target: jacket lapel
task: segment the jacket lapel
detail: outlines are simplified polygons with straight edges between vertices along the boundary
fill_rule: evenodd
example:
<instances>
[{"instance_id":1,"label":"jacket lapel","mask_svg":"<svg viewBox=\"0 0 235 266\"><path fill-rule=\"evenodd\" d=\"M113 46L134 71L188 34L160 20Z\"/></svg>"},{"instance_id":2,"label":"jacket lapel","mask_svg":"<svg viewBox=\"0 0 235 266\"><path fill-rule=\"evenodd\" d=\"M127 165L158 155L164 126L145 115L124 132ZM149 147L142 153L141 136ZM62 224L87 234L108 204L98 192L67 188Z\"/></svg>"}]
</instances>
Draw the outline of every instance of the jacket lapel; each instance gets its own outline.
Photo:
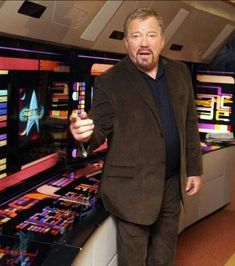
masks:
<instances>
[{"instance_id":1,"label":"jacket lapel","mask_svg":"<svg viewBox=\"0 0 235 266\"><path fill-rule=\"evenodd\" d=\"M131 61L129 57L127 56L125 59L126 73L125 73L131 84L140 95L141 95L145 102L151 110L156 119L158 123L160 128L162 128L160 119L159 114L157 109L156 104L154 100L150 90L147 83L144 79L139 71L136 67Z\"/></svg>"}]
</instances>

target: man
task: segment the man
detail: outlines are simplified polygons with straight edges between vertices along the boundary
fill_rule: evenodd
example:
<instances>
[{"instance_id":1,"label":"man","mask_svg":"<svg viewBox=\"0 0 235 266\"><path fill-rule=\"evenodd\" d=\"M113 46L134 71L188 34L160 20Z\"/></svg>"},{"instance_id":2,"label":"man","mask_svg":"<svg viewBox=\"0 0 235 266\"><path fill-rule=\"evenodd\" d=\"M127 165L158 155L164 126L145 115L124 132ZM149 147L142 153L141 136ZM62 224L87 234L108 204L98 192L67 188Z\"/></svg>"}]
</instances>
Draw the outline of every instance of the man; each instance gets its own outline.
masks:
<instances>
[{"instance_id":1,"label":"man","mask_svg":"<svg viewBox=\"0 0 235 266\"><path fill-rule=\"evenodd\" d=\"M160 56L164 43L162 21L156 12L150 9L142 8L135 11L129 15L124 25L125 43L129 55L105 73L96 79L93 105L88 115L84 111L79 118L71 114L70 121L70 129L75 139L81 143L86 143L88 154L107 139L109 148L105 162L100 187L100 195L106 209L117 218L117 224L118 262L119 266L140 266L175 265L175 256L180 209L180 201L186 194L192 195L198 192L201 183L202 165L199 137L197 127L197 117L189 71L183 63L173 61Z\"/></svg>"}]
</instances>

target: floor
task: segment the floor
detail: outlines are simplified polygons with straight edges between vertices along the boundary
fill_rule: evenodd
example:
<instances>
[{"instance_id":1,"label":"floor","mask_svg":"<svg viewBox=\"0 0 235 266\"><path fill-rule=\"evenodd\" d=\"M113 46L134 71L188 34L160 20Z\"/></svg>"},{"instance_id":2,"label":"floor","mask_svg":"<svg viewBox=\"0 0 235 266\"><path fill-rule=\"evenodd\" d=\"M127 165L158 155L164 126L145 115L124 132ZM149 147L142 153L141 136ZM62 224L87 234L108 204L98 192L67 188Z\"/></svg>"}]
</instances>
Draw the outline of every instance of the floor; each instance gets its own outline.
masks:
<instances>
[{"instance_id":1,"label":"floor","mask_svg":"<svg viewBox=\"0 0 235 266\"><path fill-rule=\"evenodd\" d=\"M177 266L224 266L226 263L226 266L235 266L235 191L233 191L233 199L231 203L227 206L219 210L207 217L193 225L184 230L179 236L178 242L177 257Z\"/></svg>"}]
</instances>

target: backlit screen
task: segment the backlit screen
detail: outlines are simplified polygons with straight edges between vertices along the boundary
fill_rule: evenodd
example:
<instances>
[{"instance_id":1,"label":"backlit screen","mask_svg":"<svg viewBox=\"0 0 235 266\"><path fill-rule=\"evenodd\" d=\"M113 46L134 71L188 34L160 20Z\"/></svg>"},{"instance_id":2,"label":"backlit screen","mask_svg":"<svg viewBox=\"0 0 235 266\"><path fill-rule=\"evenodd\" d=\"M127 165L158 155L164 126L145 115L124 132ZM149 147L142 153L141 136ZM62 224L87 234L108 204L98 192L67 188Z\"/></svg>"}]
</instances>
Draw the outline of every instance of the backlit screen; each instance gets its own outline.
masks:
<instances>
[{"instance_id":1,"label":"backlit screen","mask_svg":"<svg viewBox=\"0 0 235 266\"><path fill-rule=\"evenodd\" d=\"M196 96L196 103L198 115L199 123L199 131L203 133L224 133L232 131L232 111L234 88L234 76L230 75L205 73L207 74L201 73L197 75Z\"/></svg>"}]
</instances>

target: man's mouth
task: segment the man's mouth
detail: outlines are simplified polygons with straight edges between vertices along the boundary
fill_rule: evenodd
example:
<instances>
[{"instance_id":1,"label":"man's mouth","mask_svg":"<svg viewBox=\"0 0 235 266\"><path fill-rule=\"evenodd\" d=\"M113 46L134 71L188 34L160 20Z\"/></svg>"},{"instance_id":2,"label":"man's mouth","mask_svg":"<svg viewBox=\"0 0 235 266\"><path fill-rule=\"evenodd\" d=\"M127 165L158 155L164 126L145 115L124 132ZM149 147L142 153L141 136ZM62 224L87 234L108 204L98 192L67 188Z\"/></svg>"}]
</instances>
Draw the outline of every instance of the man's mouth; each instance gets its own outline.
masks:
<instances>
[{"instance_id":1,"label":"man's mouth","mask_svg":"<svg viewBox=\"0 0 235 266\"><path fill-rule=\"evenodd\" d=\"M139 52L138 50L138 55L142 56L146 56L146 57L152 54L152 52L148 50L140 50Z\"/></svg>"}]
</instances>

